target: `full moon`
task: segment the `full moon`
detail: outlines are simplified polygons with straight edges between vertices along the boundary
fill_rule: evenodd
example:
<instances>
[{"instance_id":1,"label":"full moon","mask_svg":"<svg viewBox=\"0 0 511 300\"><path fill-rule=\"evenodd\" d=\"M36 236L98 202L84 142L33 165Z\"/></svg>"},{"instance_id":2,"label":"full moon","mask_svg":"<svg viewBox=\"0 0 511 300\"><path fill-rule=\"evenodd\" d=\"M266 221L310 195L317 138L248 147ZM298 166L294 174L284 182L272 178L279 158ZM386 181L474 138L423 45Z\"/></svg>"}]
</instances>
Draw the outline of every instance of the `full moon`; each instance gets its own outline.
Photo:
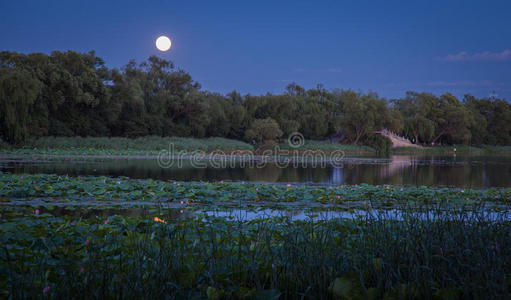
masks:
<instances>
[{"instance_id":1,"label":"full moon","mask_svg":"<svg viewBox=\"0 0 511 300\"><path fill-rule=\"evenodd\" d=\"M168 51L171 47L171 40L166 36L159 36L156 41L156 45L157 49L163 52Z\"/></svg>"}]
</instances>

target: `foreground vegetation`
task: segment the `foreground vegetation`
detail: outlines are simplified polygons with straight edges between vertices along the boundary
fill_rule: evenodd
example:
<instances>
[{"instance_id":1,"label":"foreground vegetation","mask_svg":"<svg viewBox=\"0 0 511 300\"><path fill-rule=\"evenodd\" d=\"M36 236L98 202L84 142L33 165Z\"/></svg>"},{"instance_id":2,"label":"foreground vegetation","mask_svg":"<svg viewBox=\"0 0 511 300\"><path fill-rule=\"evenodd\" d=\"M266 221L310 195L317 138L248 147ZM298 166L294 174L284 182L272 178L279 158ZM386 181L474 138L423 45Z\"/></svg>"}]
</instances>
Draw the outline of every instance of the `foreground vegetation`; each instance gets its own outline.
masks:
<instances>
[{"instance_id":1,"label":"foreground vegetation","mask_svg":"<svg viewBox=\"0 0 511 300\"><path fill-rule=\"evenodd\" d=\"M0 298L51 298L210 299L430 299L505 298L511 295L511 230L510 217L511 189L474 190L418 187L376 186L326 186L254 184L242 182L180 182L85 176L81 177L0 173ZM262 207L291 211L300 208L311 211L349 212L343 217L329 218L315 217L299 220L284 216L245 218L241 215L223 217L212 215L207 211L240 209L257 210ZM364 210L366 214L349 214L355 210Z\"/></svg>"},{"instance_id":2,"label":"foreground vegetation","mask_svg":"<svg viewBox=\"0 0 511 300\"><path fill-rule=\"evenodd\" d=\"M483 212L471 211L462 213L453 218L439 210L437 218L421 219L408 211L400 222L381 215L372 215L358 220L292 221L287 218L259 219L248 221L208 217L202 214L192 218L169 218L163 212L156 217L138 218L115 216L88 219L64 216L59 217L35 212L27 214L5 209L0 209L0 294L6 298L34 298L44 296L54 298L115 298L152 299L156 298L199 299L241 298L252 299L377 299L381 298L392 299L496 299L509 297L511 269L511 228L508 214L492 220Z\"/></svg>"},{"instance_id":3,"label":"foreground vegetation","mask_svg":"<svg viewBox=\"0 0 511 300\"><path fill-rule=\"evenodd\" d=\"M201 91L200 86L188 73L175 68L173 63L154 56L139 64L131 61L120 70L107 68L103 60L92 52L84 54L71 51L63 52L56 51L48 55L40 53L26 54L4 51L0 55L0 138L12 144L23 144L28 137L57 136L106 136L127 137L156 136L208 137L217 136L266 144L280 138L286 138L294 132L301 132L306 139L323 139L334 135L347 143L370 145L374 137L374 131L386 128L419 144L466 144L511 145L511 104L502 99L478 99L467 94L462 101L448 93L438 96L427 93L409 92L400 99L387 100L374 93L361 93L350 90L327 90L320 85L309 91L294 83L287 86L286 92L278 95L267 94L259 96L241 95L235 91L227 95L223 95Z\"/></svg>"}]
</instances>

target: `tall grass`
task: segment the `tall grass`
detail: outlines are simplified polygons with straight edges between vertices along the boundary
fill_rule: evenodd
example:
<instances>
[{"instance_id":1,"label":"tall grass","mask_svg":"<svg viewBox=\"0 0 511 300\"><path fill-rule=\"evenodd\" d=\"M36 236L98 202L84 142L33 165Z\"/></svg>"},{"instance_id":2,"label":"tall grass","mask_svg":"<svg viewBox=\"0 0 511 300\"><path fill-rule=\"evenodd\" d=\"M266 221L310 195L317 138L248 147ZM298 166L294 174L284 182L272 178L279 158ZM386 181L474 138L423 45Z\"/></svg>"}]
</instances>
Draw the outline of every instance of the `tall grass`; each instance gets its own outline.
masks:
<instances>
[{"instance_id":1,"label":"tall grass","mask_svg":"<svg viewBox=\"0 0 511 300\"><path fill-rule=\"evenodd\" d=\"M136 138L112 137L45 137L27 140L21 149L0 141L0 151L12 153L21 153L76 154L156 154L162 150L169 150L170 145L173 145L175 151L203 151L207 152L220 151L228 152L238 150L253 150L254 146L241 141L217 137L200 139L196 138L148 136ZM467 154L472 155L495 154L511 154L511 146L493 146L487 145L475 146L457 145L455 146L442 146L418 148L408 147L398 147L392 149L392 154L414 154L437 155ZM296 150L300 152L311 150L328 152L343 151L348 154L375 154L376 150L368 146L344 144L321 141L306 140L302 146L296 148L292 147L286 142L279 144L279 149L286 150Z\"/></svg>"},{"instance_id":2,"label":"tall grass","mask_svg":"<svg viewBox=\"0 0 511 300\"><path fill-rule=\"evenodd\" d=\"M347 153L361 153L374 154L376 150L368 146L348 144L335 143L326 141L320 141L306 140L302 146L298 147L291 147L287 142L279 144L279 148L285 150L299 150L297 151L315 150L329 152L339 151L343 151Z\"/></svg>"},{"instance_id":3,"label":"tall grass","mask_svg":"<svg viewBox=\"0 0 511 300\"><path fill-rule=\"evenodd\" d=\"M32 153L36 152L47 153L71 152L88 154L91 153L120 154L124 153L128 154L137 153L156 153L163 149L168 150L171 143L176 151L201 151L210 152L218 150L223 151L248 150L254 150L253 146L241 141L217 137L200 139L196 138L170 137L147 136L132 139L120 137L44 137L36 139L29 139L18 152L23 152ZM339 151L343 151L347 153L366 153L370 154L375 153L374 149L368 146L352 145L319 141L313 141L307 140L302 147L295 148L291 147L287 142L279 144L279 148L283 150L296 150L301 151L312 150L316 150L328 152ZM15 147L0 147L5 150L9 149L16 150Z\"/></svg>"},{"instance_id":4,"label":"tall grass","mask_svg":"<svg viewBox=\"0 0 511 300\"><path fill-rule=\"evenodd\" d=\"M175 151L179 151L183 150L190 151L204 151L209 152L217 150L227 151L238 150L252 150L253 146L240 141L230 139L215 137L202 139L178 137L167 137L149 136L130 139L131 138L115 137L110 138L106 137L44 137L37 139L31 139L26 142L24 146L25 149L35 149L43 152L54 150L86 152L110 151L113 152L125 152L156 153L161 150L169 150L171 144Z\"/></svg>"},{"instance_id":5,"label":"tall grass","mask_svg":"<svg viewBox=\"0 0 511 300\"><path fill-rule=\"evenodd\" d=\"M511 146L499 146L485 145L481 145L483 146L478 146L482 149L487 153L493 154L494 153L500 154L498 153L505 154L511 154Z\"/></svg>"},{"instance_id":6,"label":"tall grass","mask_svg":"<svg viewBox=\"0 0 511 300\"><path fill-rule=\"evenodd\" d=\"M0 253L0 289L5 297L30 298L41 296L44 288L49 287L44 295L56 298L171 298L178 299L201 298L218 299L222 298L307 299L374 299L381 298L430 299L435 297L447 299L495 299L509 297L511 269L511 227L506 215L496 219L477 211L463 211L454 217L454 211L433 210L434 217L422 217L411 211L403 213L402 220L396 220L386 214L371 215L359 220L303 221L291 221L285 217L248 221L205 217L172 220L161 216L167 223L110 216L107 225L98 219L84 220L55 218L49 216L10 218L0 225L1 240Z\"/></svg>"},{"instance_id":7,"label":"tall grass","mask_svg":"<svg viewBox=\"0 0 511 300\"><path fill-rule=\"evenodd\" d=\"M499 146L483 145L479 146L457 145L452 145L450 146L440 146L419 148L409 147L397 147L392 149L392 154L415 154L438 155L443 155L464 154L473 155L496 154L511 154L511 146Z\"/></svg>"}]
</instances>

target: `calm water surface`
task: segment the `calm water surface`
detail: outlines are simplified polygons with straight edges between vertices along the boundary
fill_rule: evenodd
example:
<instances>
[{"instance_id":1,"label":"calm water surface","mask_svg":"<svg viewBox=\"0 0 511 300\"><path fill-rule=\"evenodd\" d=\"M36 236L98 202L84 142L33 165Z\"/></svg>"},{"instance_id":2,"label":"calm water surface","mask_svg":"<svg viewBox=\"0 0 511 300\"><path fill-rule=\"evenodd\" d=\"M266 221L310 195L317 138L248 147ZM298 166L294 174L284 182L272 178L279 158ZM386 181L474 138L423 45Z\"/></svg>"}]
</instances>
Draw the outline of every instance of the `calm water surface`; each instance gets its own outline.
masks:
<instances>
[{"instance_id":1,"label":"calm water surface","mask_svg":"<svg viewBox=\"0 0 511 300\"><path fill-rule=\"evenodd\" d=\"M216 168L211 165L205 168L194 168L188 163L184 163L182 167L161 168L156 159L141 159L67 160L31 160L23 158L0 158L0 168L1 172L24 173L38 173L84 175L127 176L133 178L147 178L167 180L194 181L207 181L230 180L236 181L309 183L330 185L345 184L358 184L365 183L370 184L415 185L479 188L494 187L511 187L511 157L505 156L395 156L386 159L361 157L347 158L340 168L329 165L324 167L308 165L289 166L282 169L275 164L267 163L263 168L258 168L238 165L221 168Z\"/></svg>"}]
</instances>

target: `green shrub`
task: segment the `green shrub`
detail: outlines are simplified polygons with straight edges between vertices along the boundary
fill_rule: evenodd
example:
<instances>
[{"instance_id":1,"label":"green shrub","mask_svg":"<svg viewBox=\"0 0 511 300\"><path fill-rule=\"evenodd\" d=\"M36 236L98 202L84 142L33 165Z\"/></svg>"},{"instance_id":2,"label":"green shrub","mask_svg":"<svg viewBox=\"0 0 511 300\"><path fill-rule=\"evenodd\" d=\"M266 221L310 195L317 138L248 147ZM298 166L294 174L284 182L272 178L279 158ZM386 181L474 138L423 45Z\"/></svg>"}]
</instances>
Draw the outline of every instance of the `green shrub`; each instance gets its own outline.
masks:
<instances>
[{"instance_id":1,"label":"green shrub","mask_svg":"<svg viewBox=\"0 0 511 300\"><path fill-rule=\"evenodd\" d=\"M362 144L371 147L376 150L376 154L378 155L385 156L389 156L391 152L392 146L392 141L387 137L383 136L379 134L368 134L361 140Z\"/></svg>"}]
</instances>

